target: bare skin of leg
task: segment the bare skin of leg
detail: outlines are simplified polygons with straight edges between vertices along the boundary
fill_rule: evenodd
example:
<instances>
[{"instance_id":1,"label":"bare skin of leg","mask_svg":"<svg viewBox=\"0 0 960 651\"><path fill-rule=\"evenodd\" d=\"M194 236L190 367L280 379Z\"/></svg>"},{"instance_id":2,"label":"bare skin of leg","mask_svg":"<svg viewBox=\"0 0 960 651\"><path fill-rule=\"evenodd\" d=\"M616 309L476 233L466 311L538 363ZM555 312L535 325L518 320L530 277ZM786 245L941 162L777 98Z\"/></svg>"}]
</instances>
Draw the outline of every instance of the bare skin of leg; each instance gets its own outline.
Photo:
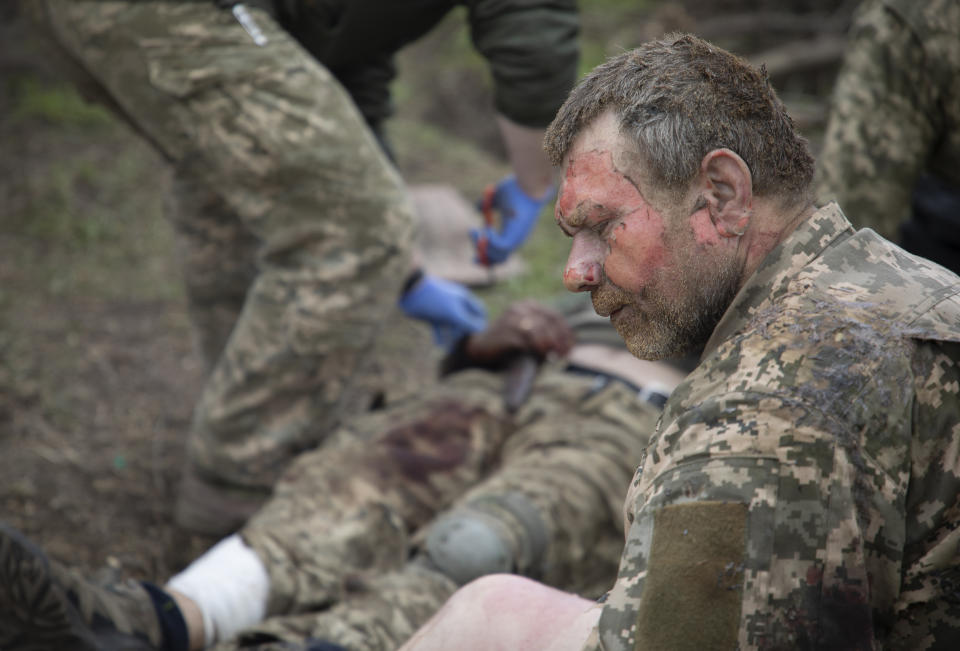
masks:
<instances>
[{"instance_id":1,"label":"bare skin of leg","mask_svg":"<svg viewBox=\"0 0 960 651\"><path fill-rule=\"evenodd\" d=\"M597 603L517 575L497 574L480 578L459 589L435 615L402 647L400 651L444 651L455 648L461 651L481 650L486 651L580 651L600 617L601 608Z\"/></svg>"},{"instance_id":2,"label":"bare skin of leg","mask_svg":"<svg viewBox=\"0 0 960 651\"><path fill-rule=\"evenodd\" d=\"M191 599L185 595L174 590L167 589L167 591L175 601L185 621L188 633L189 647L191 651L198 651L203 649L205 645L205 636L202 612L196 603Z\"/></svg>"}]
</instances>

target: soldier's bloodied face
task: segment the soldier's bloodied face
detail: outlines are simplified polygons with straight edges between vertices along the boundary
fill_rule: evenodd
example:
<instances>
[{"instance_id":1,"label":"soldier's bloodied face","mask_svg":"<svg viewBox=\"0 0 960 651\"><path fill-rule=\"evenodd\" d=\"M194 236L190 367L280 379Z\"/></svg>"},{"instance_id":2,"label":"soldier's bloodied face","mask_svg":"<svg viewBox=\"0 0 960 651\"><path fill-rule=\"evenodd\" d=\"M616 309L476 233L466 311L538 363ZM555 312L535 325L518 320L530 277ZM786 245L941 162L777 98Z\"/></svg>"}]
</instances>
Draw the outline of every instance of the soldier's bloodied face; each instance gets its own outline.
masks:
<instances>
[{"instance_id":1,"label":"soldier's bloodied face","mask_svg":"<svg viewBox=\"0 0 960 651\"><path fill-rule=\"evenodd\" d=\"M597 118L579 135L565 158L564 177L556 207L556 221L572 241L563 281L569 291L590 291L596 313L609 318L633 354L643 359L658 359L683 355L702 347L735 293L737 285L733 259L722 252L718 238L711 236L707 208L694 210L695 197L681 205L654 205L643 193L635 150L621 135L614 114L607 113Z\"/></svg>"}]
</instances>

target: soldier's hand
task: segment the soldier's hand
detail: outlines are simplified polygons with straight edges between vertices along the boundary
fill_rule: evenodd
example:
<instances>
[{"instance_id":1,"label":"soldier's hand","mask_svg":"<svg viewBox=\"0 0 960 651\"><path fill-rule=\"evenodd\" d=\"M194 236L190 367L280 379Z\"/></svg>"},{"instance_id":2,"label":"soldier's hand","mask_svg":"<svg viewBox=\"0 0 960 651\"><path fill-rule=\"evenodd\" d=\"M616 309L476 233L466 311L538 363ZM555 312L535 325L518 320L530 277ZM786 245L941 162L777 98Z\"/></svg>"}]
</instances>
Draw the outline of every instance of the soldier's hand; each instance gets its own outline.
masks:
<instances>
[{"instance_id":1,"label":"soldier's hand","mask_svg":"<svg viewBox=\"0 0 960 651\"><path fill-rule=\"evenodd\" d=\"M466 287L460 284L429 275L423 275L401 298L399 302L400 307L408 316L428 322L432 326L436 343L441 346L448 349L464 336L482 329L486 323L486 311L483 302Z\"/></svg>"},{"instance_id":2,"label":"soldier's hand","mask_svg":"<svg viewBox=\"0 0 960 651\"><path fill-rule=\"evenodd\" d=\"M574 344L574 334L560 314L534 301L521 301L513 304L494 322L486 329L470 336L466 343L465 352L470 359L480 363L488 363L509 355L526 352L531 353L540 358L553 354L558 355L566 355Z\"/></svg>"},{"instance_id":3,"label":"soldier's hand","mask_svg":"<svg viewBox=\"0 0 960 651\"><path fill-rule=\"evenodd\" d=\"M470 234L481 258L479 262L489 265L504 263L509 255L522 245L532 231L543 207L554 198L555 188L551 186L543 197L530 197L522 189L514 176L509 176L500 181L495 187L491 199L491 205L485 208L500 214L499 230L490 224L481 229L473 229Z\"/></svg>"}]
</instances>

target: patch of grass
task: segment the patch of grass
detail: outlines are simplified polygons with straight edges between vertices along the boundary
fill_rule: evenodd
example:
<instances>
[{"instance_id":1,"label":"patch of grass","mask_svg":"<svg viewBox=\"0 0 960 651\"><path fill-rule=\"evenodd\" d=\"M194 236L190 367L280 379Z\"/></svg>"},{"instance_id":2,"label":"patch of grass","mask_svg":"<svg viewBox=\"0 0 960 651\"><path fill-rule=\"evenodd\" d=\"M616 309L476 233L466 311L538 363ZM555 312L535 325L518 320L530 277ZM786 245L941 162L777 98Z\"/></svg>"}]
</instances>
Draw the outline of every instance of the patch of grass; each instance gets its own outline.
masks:
<instances>
[{"instance_id":1,"label":"patch of grass","mask_svg":"<svg viewBox=\"0 0 960 651\"><path fill-rule=\"evenodd\" d=\"M2 125L12 151L20 151L22 171L7 175L8 211L0 222L0 238L24 244L5 247L7 282L33 282L36 300L49 300L64 296L86 296L100 298L176 298L182 295L182 285L173 260L173 238L169 224L161 217L165 168L155 153L111 114L95 107L53 113L59 121L37 118L39 113L58 103L32 100L17 104L24 127L11 127L10 121ZM25 97L44 97L44 93L30 91Z\"/></svg>"},{"instance_id":2,"label":"patch of grass","mask_svg":"<svg viewBox=\"0 0 960 651\"><path fill-rule=\"evenodd\" d=\"M10 118L14 124L22 123L33 119L41 119L51 124L84 127L99 127L111 125L113 119L107 110L100 106L86 102L72 86L61 83L46 82L33 77L20 77L9 80L8 86L13 100Z\"/></svg>"},{"instance_id":3,"label":"patch of grass","mask_svg":"<svg viewBox=\"0 0 960 651\"><path fill-rule=\"evenodd\" d=\"M91 161L82 159L68 159L58 161L49 167L42 177L31 179L29 192L31 196L25 211L20 217L23 234L76 248L88 248L93 245L116 239L115 223L97 201L79 201L79 195L94 193L101 180L102 171Z\"/></svg>"}]
</instances>

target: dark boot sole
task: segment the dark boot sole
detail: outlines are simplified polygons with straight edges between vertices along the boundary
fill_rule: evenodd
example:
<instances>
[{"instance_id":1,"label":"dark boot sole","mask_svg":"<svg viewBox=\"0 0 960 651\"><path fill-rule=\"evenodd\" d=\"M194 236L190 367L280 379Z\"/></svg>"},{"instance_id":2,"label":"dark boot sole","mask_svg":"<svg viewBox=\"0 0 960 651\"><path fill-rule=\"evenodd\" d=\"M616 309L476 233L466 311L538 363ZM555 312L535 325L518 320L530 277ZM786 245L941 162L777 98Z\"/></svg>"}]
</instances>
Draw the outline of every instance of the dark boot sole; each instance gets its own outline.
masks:
<instances>
[{"instance_id":1,"label":"dark boot sole","mask_svg":"<svg viewBox=\"0 0 960 651\"><path fill-rule=\"evenodd\" d=\"M96 651L98 646L65 592L52 578L48 559L39 548L14 529L0 522L0 648L4 651Z\"/></svg>"}]
</instances>

